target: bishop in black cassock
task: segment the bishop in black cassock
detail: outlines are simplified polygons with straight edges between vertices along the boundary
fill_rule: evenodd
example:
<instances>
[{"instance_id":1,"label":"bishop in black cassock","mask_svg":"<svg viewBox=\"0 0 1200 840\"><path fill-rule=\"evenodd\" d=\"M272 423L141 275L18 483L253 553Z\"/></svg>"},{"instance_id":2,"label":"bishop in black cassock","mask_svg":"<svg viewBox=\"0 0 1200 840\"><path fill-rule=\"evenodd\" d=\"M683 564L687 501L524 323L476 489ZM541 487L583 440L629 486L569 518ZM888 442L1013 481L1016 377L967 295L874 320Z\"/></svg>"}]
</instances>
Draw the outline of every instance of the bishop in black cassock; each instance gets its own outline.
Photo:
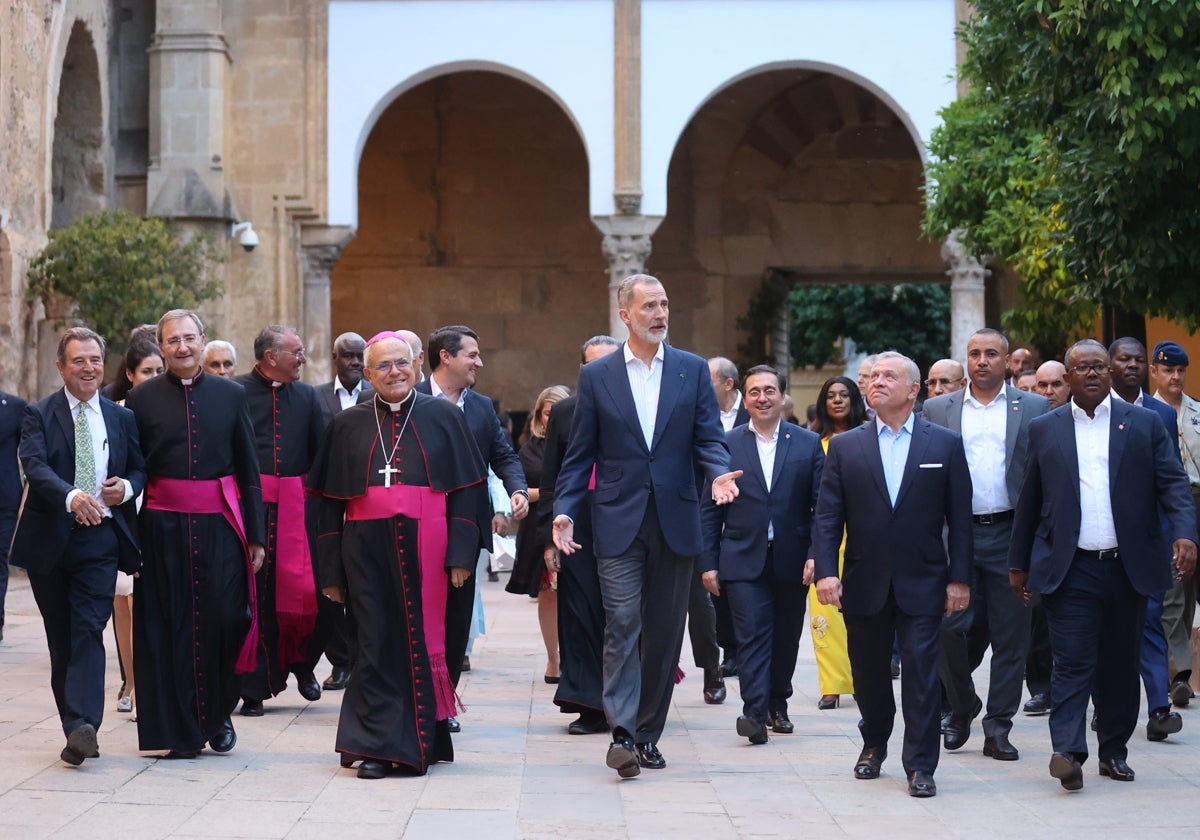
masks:
<instances>
[{"instance_id":1,"label":"bishop in black cassock","mask_svg":"<svg viewBox=\"0 0 1200 840\"><path fill-rule=\"evenodd\" d=\"M201 372L200 360L204 334L198 317L184 310L172 310L160 320L159 335L168 372L133 389L125 400L137 423L148 478L145 499L139 520L143 565L134 589L134 663L139 695L138 733L140 750L170 750L173 757L193 757L208 743L217 752L227 752L237 741L229 718L238 701L238 679L234 671L252 669L257 636L252 611L252 557L261 563L263 536L259 464L244 389L233 381Z\"/></svg>"},{"instance_id":2,"label":"bishop in black cassock","mask_svg":"<svg viewBox=\"0 0 1200 840\"><path fill-rule=\"evenodd\" d=\"M307 488L320 497L317 553L323 592L336 600L346 598L352 603L357 627L357 660L341 706L336 745L344 767L360 761L359 778L378 778L396 770L423 775L433 762L454 760L447 719L455 713L456 699L445 656L445 613L448 588L462 585L475 567L480 539L490 526L479 512L486 509L486 475L462 413L454 405L413 391L412 348L391 333L383 333L367 344L366 371L377 393L372 400L336 414L308 476Z\"/></svg>"}]
</instances>

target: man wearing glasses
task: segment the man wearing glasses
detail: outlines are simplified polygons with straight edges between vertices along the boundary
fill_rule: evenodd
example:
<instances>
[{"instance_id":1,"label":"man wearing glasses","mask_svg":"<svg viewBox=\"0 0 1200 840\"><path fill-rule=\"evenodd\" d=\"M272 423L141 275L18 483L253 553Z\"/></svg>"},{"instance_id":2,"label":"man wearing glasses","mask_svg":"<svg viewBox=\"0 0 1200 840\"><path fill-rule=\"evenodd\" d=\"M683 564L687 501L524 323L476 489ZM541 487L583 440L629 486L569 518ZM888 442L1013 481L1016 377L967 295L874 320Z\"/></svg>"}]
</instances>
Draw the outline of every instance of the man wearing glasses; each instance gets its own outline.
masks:
<instances>
[{"instance_id":1,"label":"man wearing glasses","mask_svg":"<svg viewBox=\"0 0 1200 840\"><path fill-rule=\"evenodd\" d=\"M1100 776L1132 783L1135 774L1126 762L1128 741L1136 727L1140 701L1137 675L1147 596L1167 590L1174 574L1184 578L1194 570L1196 557L1196 520L1185 471L1171 447L1167 431L1155 413L1113 398L1109 353L1097 341L1086 339L1071 346L1064 359L1072 402L1030 423L1026 476L1016 503L1009 554L1011 589L1026 604L1034 593L1041 594L1048 618L1054 663L1049 724L1053 750L1048 771L1069 791L1083 786L1082 765L1088 757L1086 710L1089 697L1094 698ZM1159 523L1160 510L1169 521L1174 544Z\"/></svg>"},{"instance_id":2,"label":"man wearing glasses","mask_svg":"<svg viewBox=\"0 0 1200 840\"><path fill-rule=\"evenodd\" d=\"M229 752L237 741L230 717L238 701L238 676L254 669L258 640L253 611L253 577L264 560L263 513L259 466L245 389L232 380L203 373L204 328L200 317L190 310L169 310L158 322L157 337L168 372L131 390L125 403L137 420L148 480L139 526L144 565L135 587L134 660L139 696L139 749L168 751L171 758L195 758L206 743L216 752Z\"/></svg>"},{"instance_id":3,"label":"man wearing glasses","mask_svg":"<svg viewBox=\"0 0 1200 840\"><path fill-rule=\"evenodd\" d=\"M963 389L967 383L965 372L962 364L952 359L942 359L935 362L929 369L928 377L925 381L928 397L932 398Z\"/></svg>"},{"instance_id":4,"label":"man wearing glasses","mask_svg":"<svg viewBox=\"0 0 1200 840\"><path fill-rule=\"evenodd\" d=\"M259 624L259 647L255 671L241 678L242 716L262 716L264 700L285 690L289 671L296 676L298 693L307 701L319 700L322 691L313 672L333 623L328 615L318 622L317 590L305 514L304 478L322 440L326 424L313 387L299 381L307 357L299 334L291 327L271 325L263 329L254 341L255 366L251 372L234 379L243 386L257 441L257 453L261 472L265 520L266 560L255 581Z\"/></svg>"}]
</instances>

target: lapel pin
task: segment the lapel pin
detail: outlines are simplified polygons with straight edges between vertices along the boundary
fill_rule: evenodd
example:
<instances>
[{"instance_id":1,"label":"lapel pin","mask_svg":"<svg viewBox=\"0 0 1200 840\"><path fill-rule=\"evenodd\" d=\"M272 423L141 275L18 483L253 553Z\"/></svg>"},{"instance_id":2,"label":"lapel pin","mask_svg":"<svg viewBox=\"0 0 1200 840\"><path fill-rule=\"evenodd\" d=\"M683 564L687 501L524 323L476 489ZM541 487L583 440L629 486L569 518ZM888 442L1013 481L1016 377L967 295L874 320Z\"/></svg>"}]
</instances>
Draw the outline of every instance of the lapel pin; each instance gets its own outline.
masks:
<instances>
[{"instance_id":1,"label":"lapel pin","mask_svg":"<svg viewBox=\"0 0 1200 840\"><path fill-rule=\"evenodd\" d=\"M1125 425L1126 424L1122 423L1118 425L1118 430L1123 430L1125 427Z\"/></svg>"},{"instance_id":2,"label":"lapel pin","mask_svg":"<svg viewBox=\"0 0 1200 840\"><path fill-rule=\"evenodd\" d=\"M790 433L785 433L785 439L790 439Z\"/></svg>"}]
</instances>

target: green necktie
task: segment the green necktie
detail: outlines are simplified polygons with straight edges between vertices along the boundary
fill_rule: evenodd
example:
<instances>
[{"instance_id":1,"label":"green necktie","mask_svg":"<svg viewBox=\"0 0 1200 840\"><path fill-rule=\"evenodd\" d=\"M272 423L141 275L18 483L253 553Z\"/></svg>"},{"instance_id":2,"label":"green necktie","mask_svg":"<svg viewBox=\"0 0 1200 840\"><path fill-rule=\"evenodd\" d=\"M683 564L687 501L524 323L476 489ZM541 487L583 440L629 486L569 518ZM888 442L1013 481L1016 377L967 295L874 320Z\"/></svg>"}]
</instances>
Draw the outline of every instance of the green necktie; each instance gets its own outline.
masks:
<instances>
[{"instance_id":1,"label":"green necktie","mask_svg":"<svg viewBox=\"0 0 1200 840\"><path fill-rule=\"evenodd\" d=\"M76 447L75 464L75 487L91 495L95 495L97 489L96 484L96 469L93 445L89 422L86 413L86 403L80 402L75 424L75 443Z\"/></svg>"}]
</instances>

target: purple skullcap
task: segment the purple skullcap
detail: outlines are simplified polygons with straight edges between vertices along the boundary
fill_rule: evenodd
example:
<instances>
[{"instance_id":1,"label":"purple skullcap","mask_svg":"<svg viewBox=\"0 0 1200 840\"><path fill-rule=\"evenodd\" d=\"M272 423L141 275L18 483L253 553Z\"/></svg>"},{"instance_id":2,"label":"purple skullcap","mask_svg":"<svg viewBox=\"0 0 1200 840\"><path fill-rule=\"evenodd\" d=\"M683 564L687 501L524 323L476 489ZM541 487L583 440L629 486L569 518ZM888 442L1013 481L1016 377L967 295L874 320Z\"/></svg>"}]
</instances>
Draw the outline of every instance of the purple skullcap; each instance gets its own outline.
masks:
<instances>
[{"instance_id":1,"label":"purple skullcap","mask_svg":"<svg viewBox=\"0 0 1200 840\"><path fill-rule=\"evenodd\" d=\"M382 331L374 335L366 342L366 346L368 347L384 339L395 339L403 342L407 344L407 341L401 336L399 332L388 330L390 331Z\"/></svg>"}]
</instances>

